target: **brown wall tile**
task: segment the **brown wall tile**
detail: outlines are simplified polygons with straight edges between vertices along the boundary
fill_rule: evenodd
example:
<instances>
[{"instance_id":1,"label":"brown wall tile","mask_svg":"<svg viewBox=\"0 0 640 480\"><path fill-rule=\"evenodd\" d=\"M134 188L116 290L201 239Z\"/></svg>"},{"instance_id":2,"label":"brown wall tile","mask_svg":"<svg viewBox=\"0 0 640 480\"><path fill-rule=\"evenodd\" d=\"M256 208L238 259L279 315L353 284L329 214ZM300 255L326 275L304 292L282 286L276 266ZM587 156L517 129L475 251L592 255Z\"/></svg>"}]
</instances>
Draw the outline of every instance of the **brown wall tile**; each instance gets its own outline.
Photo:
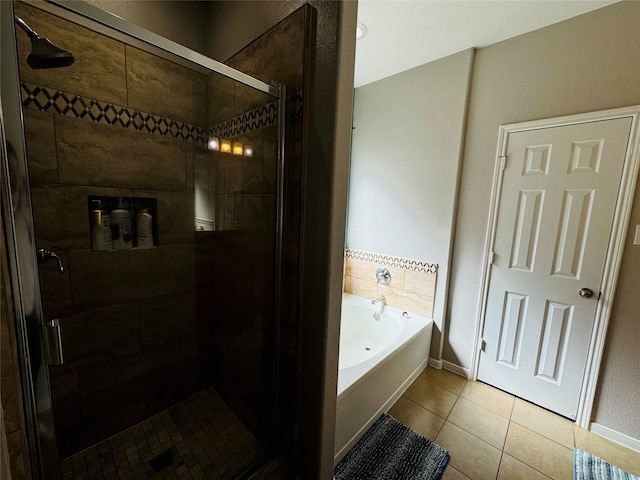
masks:
<instances>
[{"instance_id":1,"label":"brown wall tile","mask_svg":"<svg viewBox=\"0 0 640 480\"><path fill-rule=\"evenodd\" d=\"M150 351L159 346L168 346L187 343L195 344L194 295L161 297L142 300L140 304L141 322L141 339L143 348Z\"/></svg>"},{"instance_id":2,"label":"brown wall tile","mask_svg":"<svg viewBox=\"0 0 640 480\"><path fill-rule=\"evenodd\" d=\"M74 250L69 252L69 263L74 306L80 308L126 302L160 295L164 295L189 291L193 286L191 275L191 262L188 245L170 245L147 249L122 250L107 252L92 252L88 250Z\"/></svg>"},{"instance_id":3,"label":"brown wall tile","mask_svg":"<svg viewBox=\"0 0 640 480\"><path fill-rule=\"evenodd\" d=\"M30 181L32 184L37 182L50 183L57 183L58 174L57 169L56 148L53 117L52 113L42 112L30 109L24 109L24 122L28 164Z\"/></svg>"},{"instance_id":4,"label":"brown wall tile","mask_svg":"<svg viewBox=\"0 0 640 480\"><path fill-rule=\"evenodd\" d=\"M102 186L175 191L185 191L186 187L185 142L166 138L159 135L136 132L113 126L109 126L62 116L56 116L55 120L59 174L60 183L79 185L98 185Z\"/></svg>"},{"instance_id":5,"label":"brown wall tile","mask_svg":"<svg viewBox=\"0 0 640 480\"><path fill-rule=\"evenodd\" d=\"M262 129L263 137L263 144L262 157L263 165L262 170L263 176L262 180L264 193L275 193L276 190L278 159L278 154L277 145L278 141L277 134L277 127L273 126ZM288 169L296 160L293 158L287 158L286 159Z\"/></svg>"},{"instance_id":6,"label":"brown wall tile","mask_svg":"<svg viewBox=\"0 0 640 480\"><path fill-rule=\"evenodd\" d=\"M152 395L159 385L165 386L171 383L167 381L174 365L186 362L195 357L197 353L195 346L182 344L179 348L171 347L130 357L124 357L82 368L79 372L79 380L84 418L92 418L118 408L123 405Z\"/></svg>"},{"instance_id":7,"label":"brown wall tile","mask_svg":"<svg viewBox=\"0 0 640 480\"><path fill-rule=\"evenodd\" d=\"M207 149L200 146L196 145L191 142L186 142L185 148L186 152L186 185L185 192L193 192L194 188L194 163L196 156L201 155L207 152Z\"/></svg>"},{"instance_id":8,"label":"brown wall tile","mask_svg":"<svg viewBox=\"0 0 640 480\"><path fill-rule=\"evenodd\" d=\"M134 196L144 198L157 198L157 217L152 220L157 223L158 238L155 239L156 243L162 245L193 242L194 236L194 193L178 193L140 190L136 190Z\"/></svg>"},{"instance_id":9,"label":"brown wall tile","mask_svg":"<svg viewBox=\"0 0 640 480\"><path fill-rule=\"evenodd\" d=\"M206 89L201 83L204 77L198 73L169 61L127 45L126 51L128 102L130 108L138 109L144 112L159 114L174 119L194 124L194 107L197 104L199 113L195 117L203 118L200 105L206 104ZM202 97L194 99L194 94Z\"/></svg>"},{"instance_id":10,"label":"brown wall tile","mask_svg":"<svg viewBox=\"0 0 640 480\"><path fill-rule=\"evenodd\" d=\"M212 126L217 125L238 115L234 108L234 81L220 74L213 72L206 76L207 108L207 126Z\"/></svg>"},{"instance_id":11,"label":"brown wall tile","mask_svg":"<svg viewBox=\"0 0 640 480\"><path fill-rule=\"evenodd\" d=\"M237 82L234 86L234 116L237 116L243 113L252 111L253 110L278 100L267 94L245 85ZM282 56L282 52L278 55Z\"/></svg>"},{"instance_id":12,"label":"brown wall tile","mask_svg":"<svg viewBox=\"0 0 640 480\"><path fill-rule=\"evenodd\" d=\"M301 8L286 18L230 59L227 63L234 68L260 79L267 83L274 81L280 82L290 87L298 90L302 89L305 43L307 39L305 34L306 16L305 8Z\"/></svg>"},{"instance_id":13,"label":"brown wall tile","mask_svg":"<svg viewBox=\"0 0 640 480\"><path fill-rule=\"evenodd\" d=\"M133 190L95 187L56 185L39 185L32 187L32 202L37 244L39 248L56 249L82 249L91 247L87 197L91 195L103 196L128 197L133 196Z\"/></svg>"},{"instance_id":14,"label":"brown wall tile","mask_svg":"<svg viewBox=\"0 0 640 480\"><path fill-rule=\"evenodd\" d=\"M136 353L141 349L140 339L139 308L137 302L128 303L97 308L78 312L60 319L65 360L67 366L81 365L85 368L92 363L109 361L115 358ZM118 301L115 297L112 301Z\"/></svg>"},{"instance_id":15,"label":"brown wall tile","mask_svg":"<svg viewBox=\"0 0 640 480\"><path fill-rule=\"evenodd\" d=\"M31 69L26 63L26 58L31 50L31 44L26 34L17 28L17 35L21 80L33 84L55 88L64 92L86 96L103 101L126 105L125 47L122 43L104 36L31 6L18 2L15 5L16 15L22 18L41 35L50 39L57 46L71 52L74 56L75 60L72 66L59 69Z\"/></svg>"},{"instance_id":16,"label":"brown wall tile","mask_svg":"<svg viewBox=\"0 0 640 480\"><path fill-rule=\"evenodd\" d=\"M80 427L82 423L80 397L76 372L70 372L63 375L51 378L50 384L51 388L54 414L56 429L66 430L74 428Z\"/></svg>"},{"instance_id":17,"label":"brown wall tile","mask_svg":"<svg viewBox=\"0 0 640 480\"><path fill-rule=\"evenodd\" d=\"M56 253L61 259L65 268L64 273L60 273L57 268L57 263L52 259L45 263L39 265L38 269L39 273L40 286L44 317L48 320L63 314L71 313L72 307L71 293L69 271L68 267L69 263L67 252L58 250Z\"/></svg>"},{"instance_id":18,"label":"brown wall tile","mask_svg":"<svg viewBox=\"0 0 640 480\"><path fill-rule=\"evenodd\" d=\"M193 72L192 77L192 123L197 125L210 127L212 125L207 122L208 118L207 105L207 75Z\"/></svg>"}]
</instances>

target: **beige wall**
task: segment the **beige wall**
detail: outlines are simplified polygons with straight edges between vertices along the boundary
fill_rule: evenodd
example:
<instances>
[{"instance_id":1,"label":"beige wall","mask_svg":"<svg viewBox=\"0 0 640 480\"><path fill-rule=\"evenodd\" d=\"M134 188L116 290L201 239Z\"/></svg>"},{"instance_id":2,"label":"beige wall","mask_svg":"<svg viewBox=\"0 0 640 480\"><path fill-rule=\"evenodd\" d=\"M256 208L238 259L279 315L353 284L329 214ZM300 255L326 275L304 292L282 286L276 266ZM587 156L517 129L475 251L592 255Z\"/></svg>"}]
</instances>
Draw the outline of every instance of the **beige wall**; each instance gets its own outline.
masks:
<instances>
[{"instance_id":1,"label":"beige wall","mask_svg":"<svg viewBox=\"0 0 640 480\"><path fill-rule=\"evenodd\" d=\"M431 357L441 360L441 334L443 325L452 233L455 221L456 188L462 150L468 91L474 51L470 49L364 86L355 90L353 144L349 193L347 248L419 260L438 264L438 275L433 312L435 326L431 350ZM420 293L434 297L433 292Z\"/></svg>"},{"instance_id":2,"label":"beige wall","mask_svg":"<svg viewBox=\"0 0 640 480\"><path fill-rule=\"evenodd\" d=\"M201 53L207 54L207 41L208 35L207 20L209 13L209 2L184 0L180 1L152 0L139 1L121 0L85 0L90 4L127 20L132 23ZM256 37L249 38L246 43Z\"/></svg>"},{"instance_id":3,"label":"beige wall","mask_svg":"<svg viewBox=\"0 0 640 480\"><path fill-rule=\"evenodd\" d=\"M640 2L621 2L573 19L478 50L475 60L461 182L450 295L449 328L445 345L444 359L466 368L470 366L481 276L484 234L486 230L498 128L503 124L631 105L640 104L640 63L637 59L640 43L637 27L640 23ZM637 320L637 288L635 268L639 253L630 244L630 237L627 242L616 303L610 323L605 358L594 421L635 438L640 438L638 412L640 357L637 352L640 341L640 324ZM640 198L636 198L632 223L639 222Z\"/></svg>"}]
</instances>

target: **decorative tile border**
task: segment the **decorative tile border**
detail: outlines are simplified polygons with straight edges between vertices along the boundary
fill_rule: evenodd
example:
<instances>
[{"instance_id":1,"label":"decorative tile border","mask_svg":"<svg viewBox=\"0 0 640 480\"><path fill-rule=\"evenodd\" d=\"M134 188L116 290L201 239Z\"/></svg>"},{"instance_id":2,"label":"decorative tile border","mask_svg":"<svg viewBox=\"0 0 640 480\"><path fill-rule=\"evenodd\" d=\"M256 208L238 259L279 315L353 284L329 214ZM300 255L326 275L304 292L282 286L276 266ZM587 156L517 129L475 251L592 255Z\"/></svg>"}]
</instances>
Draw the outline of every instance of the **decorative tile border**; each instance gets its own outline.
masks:
<instances>
[{"instance_id":1,"label":"decorative tile border","mask_svg":"<svg viewBox=\"0 0 640 480\"><path fill-rule=\"evenodd\" d=\"M384 255L351 249L345 249L345 257L356 259L373 263L378 263L403 269L418 272L425 272L431 274L437 275L438 265L434 263L430 263L417 260Z\"/></svg>"},{"instance_id":2,"label":"decorative tile border","mask_svg":"<svg viewBox=\"0 0 640 480\"><path fill-rule=\"evenodd\" d=\"M216 136L220 138L230 138L239 136L248 132L272 126L276 124L278 115L277 102L272 102L219 124L209 129L208 133Z\"/></svg>"},{"instance_id":3,"label":"decorative tile border","mask_svg":"<svg viewBox=\"0 0 640 480\"><path fill-rule=\"evenodd\" d=\"M21 82L22 106L46 112L52 112L81 119L87 119L99 123L126 128L132 130L187 140L202 145L206 145L208 138L206 129L196 125L178 121L157 115L127 108L122 106L56 90L46 87L31 85Z\"/></svg>"},{"instance_id":4,"label":"decorative tile border","mask_svg":"<svg viewBox=\"0 0 640 480\"><path fill-rule=\"evenodd\" d=\"M251 131L276 125L278 116L277 102L273 102L266 105L261 106L243 114L214 126L208 130L208 134L216 136L220 138L229 138L236 137ZM290 120L298 119L302 117L302 92L295 92L289 97L290 107Z\"/></svg>"},{"instance_id":5,"label":"decorative tile border","mask_svg":"<svg viewBox=\"0 0 640 480\"><path fill-rule=\"evenodd\" d=\"M52 112L81 119L85 119L112 126L119 126L132 130L191 141L200 145L206 145L210 134L223 138L232 138L249 132L276 125L278 116L276 101L256 108L208 129L200 126L129 108L122 106L56 90L51 88L21 82L22 103L24 108L29 108L45 112ZM301 118L302 114L302 92L296 92L291 97L291 119Z\"/></svg>"}]
</instances>

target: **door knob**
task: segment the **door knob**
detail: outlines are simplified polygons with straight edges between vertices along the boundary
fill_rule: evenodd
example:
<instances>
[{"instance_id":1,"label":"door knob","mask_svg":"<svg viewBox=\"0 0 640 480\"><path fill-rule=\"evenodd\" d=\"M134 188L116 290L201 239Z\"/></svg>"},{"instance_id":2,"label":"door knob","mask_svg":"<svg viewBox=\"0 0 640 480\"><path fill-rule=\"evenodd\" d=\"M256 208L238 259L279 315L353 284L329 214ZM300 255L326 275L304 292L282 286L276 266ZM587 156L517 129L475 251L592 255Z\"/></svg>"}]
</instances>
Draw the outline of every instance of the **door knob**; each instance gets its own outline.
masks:
<instances>
[{"instance_id":1,"label":"door knob","mask_svg":"<svg viewBox=\"0 0 640 480\"><path fill-rule=\"evenodd\" d=\"M588 288L583 288L579 291L579 295L583 298L591 298L593 295L594 294L592 290Z\"/></svg>"}]
</instances>

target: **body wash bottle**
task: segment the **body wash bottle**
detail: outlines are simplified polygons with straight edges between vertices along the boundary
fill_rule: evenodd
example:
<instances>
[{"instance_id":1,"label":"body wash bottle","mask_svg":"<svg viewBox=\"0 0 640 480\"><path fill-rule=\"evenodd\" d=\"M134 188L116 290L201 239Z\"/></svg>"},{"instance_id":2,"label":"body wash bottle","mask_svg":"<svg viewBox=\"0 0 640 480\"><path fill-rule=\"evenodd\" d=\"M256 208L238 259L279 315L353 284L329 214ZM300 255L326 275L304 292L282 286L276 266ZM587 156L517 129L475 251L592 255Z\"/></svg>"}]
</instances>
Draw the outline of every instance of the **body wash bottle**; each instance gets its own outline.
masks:
<instances>
[{"instance_id":1,"label":"body wash bottle","mask_svg":"<svg viewBox=\"0 0 640 480\"><path fill-rule=\"evenodd\" d=\"M152 215L148 213L148 209L143 207L136 216L136 221L137 243L138 248L150 248L154 246L152 223L153 221Z\"/></svg>"},{"instance_id":2,"label":"body wash bottle","mask_svg":"<svg viewBox=\"0 0 640 480\"><path fill-rule=\"evenodd\" d=\"M122 198L119 198L117 208L111 212L111 220L113 235L113 248L117 250L122 249L128 249L132 248L131 227L131 221L129 211L124 208L124 203Z\"/></svg>"},{"instance_id":3,"label":"body wash bottle","mask_svg":"<svg viewBox=\"0 0 640 480\"><path fill-rule=\"evenodd\" d=\"M113 247L112 239L111 218L108 211L104 208L101 200L91 200L92 207L90 211L91 245L93 251L110 251Z\"/></svg>"}]
</instances>

